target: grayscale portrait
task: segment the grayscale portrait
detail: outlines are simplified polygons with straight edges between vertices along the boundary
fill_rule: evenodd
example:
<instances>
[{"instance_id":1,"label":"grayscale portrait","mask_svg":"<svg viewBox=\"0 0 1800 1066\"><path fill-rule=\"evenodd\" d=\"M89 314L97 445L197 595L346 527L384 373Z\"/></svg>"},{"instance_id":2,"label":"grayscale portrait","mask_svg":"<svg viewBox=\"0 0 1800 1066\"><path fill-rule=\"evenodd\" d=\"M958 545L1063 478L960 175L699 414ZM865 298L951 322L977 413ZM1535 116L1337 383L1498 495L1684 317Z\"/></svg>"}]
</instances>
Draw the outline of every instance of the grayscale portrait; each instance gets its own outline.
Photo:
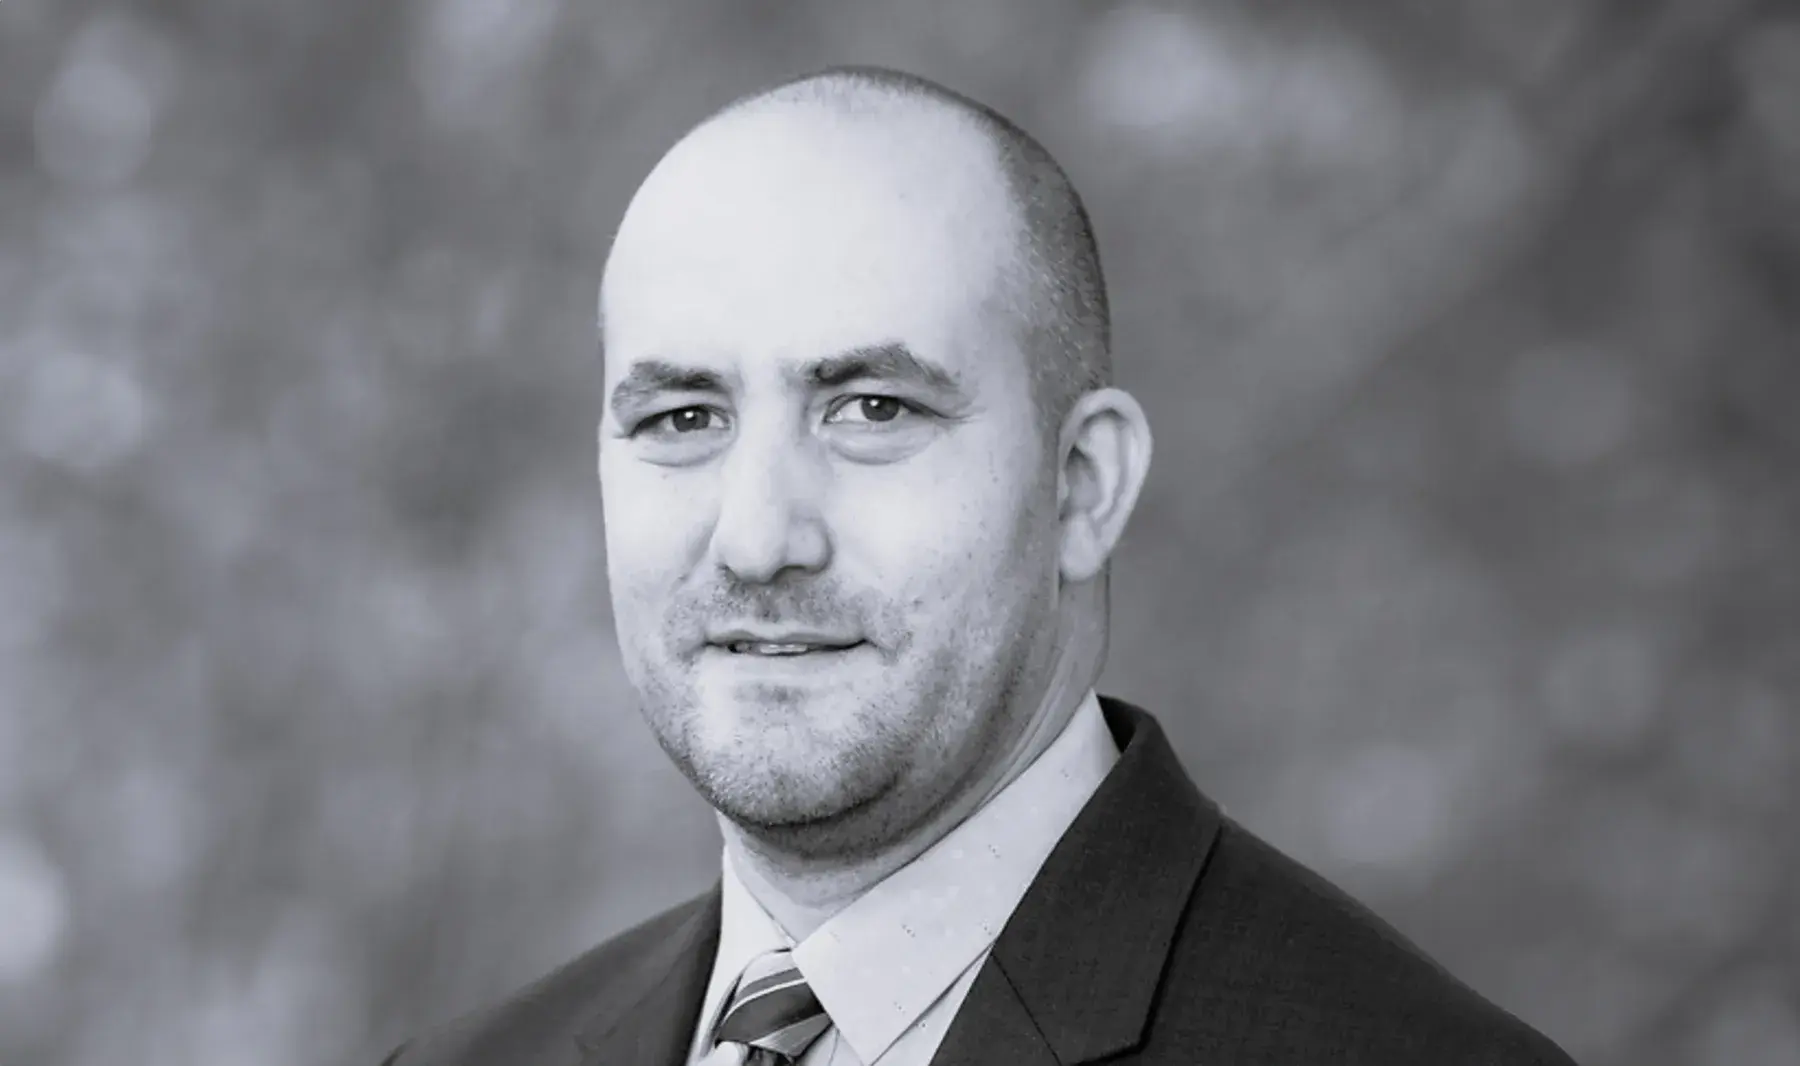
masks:
<instances>
[{"instance_id":1,"label":"grayscale portrait","mask_svg":"<svg viewBox=\"0 0 1800 1066\"><path fill-rule=\"evenodd\" d=\"M0 0L0 1066L1797 1066L1800 1055L1800 603L1800 11L1763 0L904 2L93 0Z\"/></svg>"},{"instance_id":2,"label":"grayscale portrait","mask_svg":"<svg viewBox=\"0 0 1800 1066\"><path fill-rule=\"evenodd\" d=\"M1189 777L1152 712L1095 691L1110 639L1109 567L1151 469L1154 436L1140 403L1114 384L1110 307L1093 228L1076 188L1044 146L995 111L927 80L888 68L820 71L733 102L679 139L639 186L615 234L598 296L605 380L597 446L611 603L624 668L659 746L716 814L724 841L719 882L496 1002L415 1039L389 1056L387 1066L610 1063L805 1066L1124 1062L1569 1064L1555 1044L1467 987L1356 900L1235 822Z\"/></svg>"}]
</instances>

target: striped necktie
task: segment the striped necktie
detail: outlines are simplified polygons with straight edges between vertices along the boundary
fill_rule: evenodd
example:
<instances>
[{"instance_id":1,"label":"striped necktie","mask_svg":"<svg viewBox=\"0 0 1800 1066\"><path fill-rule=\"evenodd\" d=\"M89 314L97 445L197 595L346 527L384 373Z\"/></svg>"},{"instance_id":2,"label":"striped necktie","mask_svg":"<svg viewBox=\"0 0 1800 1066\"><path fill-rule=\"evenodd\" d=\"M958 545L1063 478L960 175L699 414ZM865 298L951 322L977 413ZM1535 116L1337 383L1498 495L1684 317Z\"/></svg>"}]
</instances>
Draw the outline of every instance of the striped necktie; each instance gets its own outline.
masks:
<instances>
[{"instance_id":1,"label":"striped necktie","mask_svg":"<svg viewBox=\"0 0 1800 1066\"><path fill-rule=\"evenodd\" d=\"M743 972L715 1031L714 1042L733 1042L750 1047L745 1066L790 1066L832 1022L792 961L790 951L782 950L763 954L752 960Z\"/></svg>"}]
</instances>

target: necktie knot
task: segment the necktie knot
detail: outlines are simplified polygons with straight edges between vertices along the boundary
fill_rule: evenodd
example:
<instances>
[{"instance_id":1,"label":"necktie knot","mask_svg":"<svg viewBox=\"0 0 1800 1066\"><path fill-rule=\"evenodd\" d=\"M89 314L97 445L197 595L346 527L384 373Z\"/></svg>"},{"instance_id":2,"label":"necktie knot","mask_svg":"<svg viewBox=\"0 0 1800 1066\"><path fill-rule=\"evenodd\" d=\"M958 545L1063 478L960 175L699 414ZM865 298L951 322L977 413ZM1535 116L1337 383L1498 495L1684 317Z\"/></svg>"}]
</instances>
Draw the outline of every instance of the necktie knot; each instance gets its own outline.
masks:
<instances>
[{"instance_id":1,"label":"necktie knot","mask_svg":"<svg viewBox=\"0 0 1800 1066\"><path fill-rule=\"evenodd\" d=\"M781 950L759 956L746 967L715 1030L714 1041L739 1043L754 1049L748 1062L792 1063L832 1023L793 962L789 951Z\"/></svg>"}]
</instances>

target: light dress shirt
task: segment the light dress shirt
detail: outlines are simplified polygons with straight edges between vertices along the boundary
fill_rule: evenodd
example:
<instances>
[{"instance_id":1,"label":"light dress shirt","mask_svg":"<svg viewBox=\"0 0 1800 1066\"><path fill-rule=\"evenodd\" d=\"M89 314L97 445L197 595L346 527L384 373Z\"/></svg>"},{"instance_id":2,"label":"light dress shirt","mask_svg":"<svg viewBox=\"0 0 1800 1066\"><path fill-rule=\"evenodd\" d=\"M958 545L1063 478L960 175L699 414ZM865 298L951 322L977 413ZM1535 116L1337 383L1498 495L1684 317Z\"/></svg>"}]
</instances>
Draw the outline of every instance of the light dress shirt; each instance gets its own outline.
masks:
<instances>
[{"instance_id":1,"label":"light dress shirt","mask_svg":"<svg viewBox=\"0 0 1800 1066\"><path fill-rule=\"evenodd\" d=\"M1090 690L1058 738L1020 775L928 850L866 892L796 945L744 887L727 852L723 860L720 939L688 1062L699 1066L737 1066L746 1052L736 1044L710 1048L711 1035L737 977L752 959L769 950L792 949L792 960L834 1023L799 1059L799 1066L928 1066L997 937L1047 857L1119 757L1095 694Z\"/></svg>"}]
</instances>

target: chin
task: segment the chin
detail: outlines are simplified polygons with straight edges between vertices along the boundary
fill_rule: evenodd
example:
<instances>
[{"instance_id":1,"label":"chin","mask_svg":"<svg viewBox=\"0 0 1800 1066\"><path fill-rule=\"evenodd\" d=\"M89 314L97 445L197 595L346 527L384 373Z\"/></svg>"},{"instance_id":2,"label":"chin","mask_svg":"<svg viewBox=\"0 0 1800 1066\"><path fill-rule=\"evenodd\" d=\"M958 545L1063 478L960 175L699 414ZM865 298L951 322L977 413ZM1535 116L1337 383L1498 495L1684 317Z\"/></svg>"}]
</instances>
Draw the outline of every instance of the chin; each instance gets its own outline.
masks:
<instances>
[{"instance_id":1,"label":"chin","mask_svg":"<svg viewBox=\"0 0 1800 1066\"><path fill-rule=\"evenodd\" d=\"M731 757L697 776L694 782L716 810L742 828L763 834L780 833L836 824L877 799L891 781L878 778L851 779L831 773L823 761L797 765L768 761L752 764L740 757Z\"/></svg>"},{"instance_id":2,"label":"chin","mask_svg":"<svg viewBox=\"0 0 1800 1066\"><path fill-rule=\"evenodd\" d=\"M896 734L867 728L851 696L826 701L777 698L702 704L684 765L688 777L718 811L746 829L777 830L837 822L885 794L902 776L910 752L895 748Z\"/></svg>"}]
</instances>

